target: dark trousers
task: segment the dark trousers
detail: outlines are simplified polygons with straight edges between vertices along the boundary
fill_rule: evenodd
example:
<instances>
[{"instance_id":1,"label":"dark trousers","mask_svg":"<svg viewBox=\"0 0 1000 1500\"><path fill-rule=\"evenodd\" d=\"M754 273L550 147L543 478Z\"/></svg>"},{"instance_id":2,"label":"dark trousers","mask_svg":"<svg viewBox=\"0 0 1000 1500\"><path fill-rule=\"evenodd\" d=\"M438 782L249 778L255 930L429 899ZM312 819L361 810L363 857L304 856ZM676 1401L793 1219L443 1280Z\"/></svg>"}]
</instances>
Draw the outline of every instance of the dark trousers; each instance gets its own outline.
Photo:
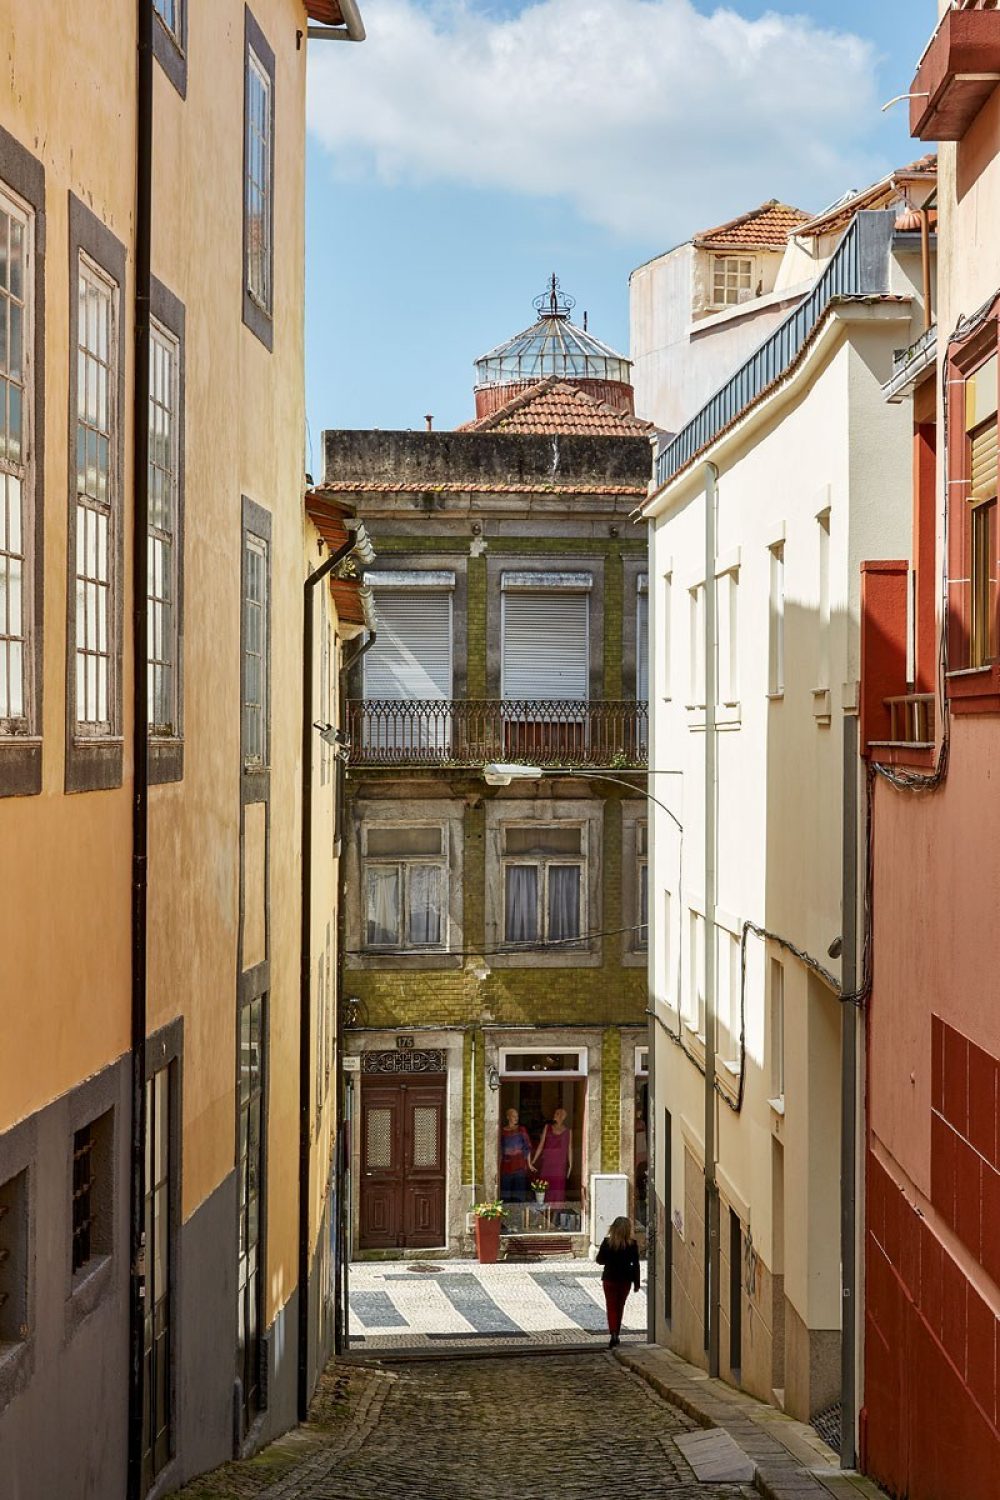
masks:
<instances>
[{"instance_id":1,"label":"dark trousers","mask_svg":"<svg viewBox=\"0 0 1000 1500\"><path fill-rule=\"evenodd\" d=\"M622 1319L625 1305L631 1289L631 1282L604 1279L602 1284L606 1303L608 1327L610 1334L616 1336L620 1334Z\"/></svg>"}]
</instances>

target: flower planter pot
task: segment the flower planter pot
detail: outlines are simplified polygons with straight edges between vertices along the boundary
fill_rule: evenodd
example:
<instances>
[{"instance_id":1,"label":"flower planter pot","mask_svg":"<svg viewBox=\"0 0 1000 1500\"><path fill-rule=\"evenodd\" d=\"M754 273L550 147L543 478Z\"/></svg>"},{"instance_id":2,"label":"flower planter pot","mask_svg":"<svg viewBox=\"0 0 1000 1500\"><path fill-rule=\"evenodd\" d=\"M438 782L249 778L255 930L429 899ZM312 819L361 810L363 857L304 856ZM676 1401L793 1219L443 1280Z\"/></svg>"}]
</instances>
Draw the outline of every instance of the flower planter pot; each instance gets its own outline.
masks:
<instances>
[{"instance_id":1,"label":"flower planter pot","mask_svg":"<svg viewBox=\"0 0 1000 1500\"><path fill-rule=\"evenodd\" d=\"M537 1204L544 1204L546 1195L544 1190L540 1191L536 1191L534 1195Z\"/></svg>"},{"instance_id":2,"label":"flower planter pot","mask_svg":"<svg viewBox=\"0 0 1000 1500\"><path fill-rule=\"evenodd\" d=\"M498 1262L500 1237L502 1222L500 1218L489 1219L476 1216L475 1224L475 1239L477 1258L480 1263L490 1264Z\"/></svg>"}]
</instances>

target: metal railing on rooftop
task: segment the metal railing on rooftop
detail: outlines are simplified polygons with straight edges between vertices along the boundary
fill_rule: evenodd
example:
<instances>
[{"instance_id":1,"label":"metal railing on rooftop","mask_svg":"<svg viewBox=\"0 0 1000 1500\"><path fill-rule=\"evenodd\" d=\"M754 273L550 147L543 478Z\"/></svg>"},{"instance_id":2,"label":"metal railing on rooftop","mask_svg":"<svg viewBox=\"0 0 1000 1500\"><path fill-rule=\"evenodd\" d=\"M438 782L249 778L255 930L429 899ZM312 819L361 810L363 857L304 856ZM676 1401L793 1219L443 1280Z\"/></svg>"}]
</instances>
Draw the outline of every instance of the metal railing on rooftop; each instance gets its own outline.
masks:
<instances>
[{"instance_id":1,"label":"metal railing on rooftop","mask_svg":"<svg viewBox=\"0 0 1000 1500\"><path fill-rule=\"evenodd\" d=\"M350 764L365 766L477 766L496 761L518 762L548 767L595 767L641 769L647 765L648 711L645 701L537 700L352 700L347 707Z\"/></svg>"},{"instance_id":2,"label":"metal railing on rooftop","mask_svg":"<svg viewBox=\"0 0 1000 1500\"><path fill-rule=\"evenodd\" d=\"M656 486L664 485L724 430L770 386L790 368L830 305L838 299L884 295L890 291L890 257L896 213L895 209L859 211L846 232L839 247L810 294L789 315L656 457Z\"/></svg>"}]
</instances>

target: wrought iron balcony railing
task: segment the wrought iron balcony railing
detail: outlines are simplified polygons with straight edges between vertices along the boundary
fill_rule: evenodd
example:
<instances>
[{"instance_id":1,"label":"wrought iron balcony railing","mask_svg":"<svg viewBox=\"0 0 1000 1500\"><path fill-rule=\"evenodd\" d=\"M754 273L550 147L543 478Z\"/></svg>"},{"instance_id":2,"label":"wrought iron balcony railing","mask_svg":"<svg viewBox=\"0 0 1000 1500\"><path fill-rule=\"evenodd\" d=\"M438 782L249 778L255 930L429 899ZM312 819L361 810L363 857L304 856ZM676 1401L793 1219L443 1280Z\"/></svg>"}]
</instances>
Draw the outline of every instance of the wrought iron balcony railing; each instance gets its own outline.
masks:
<instances>
[{"instance_id":1,"label":"wrought iron balcony railing","mask_svg":"<svg viewBox=\"0 0 1000 1500\"><path fill-rule=\"evenodd\" d=\"M574 767L643 768L647 765L648 717L646 701L579 701L443 700L351 700L347 712L351 764L366 766L476 766L495 761L520 762L547 767Z\"/></svg>"}]
</instances>

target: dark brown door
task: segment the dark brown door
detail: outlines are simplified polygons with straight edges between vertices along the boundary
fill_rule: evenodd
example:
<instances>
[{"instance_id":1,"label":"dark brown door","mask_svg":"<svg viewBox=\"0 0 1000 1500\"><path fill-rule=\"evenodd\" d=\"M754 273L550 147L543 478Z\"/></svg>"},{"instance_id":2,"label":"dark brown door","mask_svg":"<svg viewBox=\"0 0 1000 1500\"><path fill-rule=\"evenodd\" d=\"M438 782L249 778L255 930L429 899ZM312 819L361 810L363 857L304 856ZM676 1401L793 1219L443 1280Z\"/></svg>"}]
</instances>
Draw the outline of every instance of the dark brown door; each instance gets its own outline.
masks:
<instances>
[{"instance_id":1,"label":"dark brown door","mask_svg":"<svg viewBox=\"0 0 1000 1500\"><path fill-rule=\"evenodd\" d=\"M363 1082L362 1093L361 1248L429 1248L445 1244L445 1181L444 1152L445 1077Z\"/></svg>"}]
</instances>

